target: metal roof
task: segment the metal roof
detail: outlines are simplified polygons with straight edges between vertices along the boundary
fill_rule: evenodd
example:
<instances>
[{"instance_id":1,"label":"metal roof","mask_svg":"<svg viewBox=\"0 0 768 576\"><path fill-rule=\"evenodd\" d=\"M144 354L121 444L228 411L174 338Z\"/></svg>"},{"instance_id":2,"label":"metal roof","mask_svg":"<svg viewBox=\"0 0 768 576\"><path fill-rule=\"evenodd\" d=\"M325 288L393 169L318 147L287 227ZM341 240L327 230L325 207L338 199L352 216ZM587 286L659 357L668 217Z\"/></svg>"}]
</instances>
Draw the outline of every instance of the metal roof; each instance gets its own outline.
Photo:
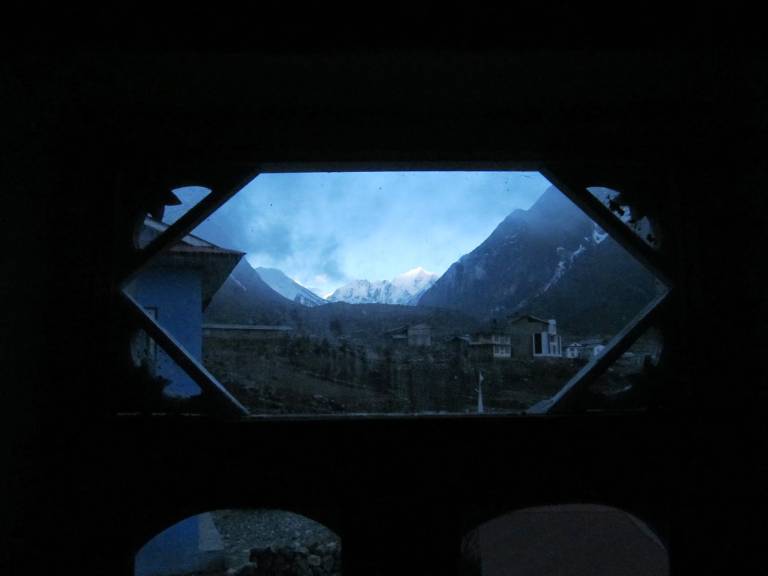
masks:
<instances>
[{"instance_id":1,"label":"metal roof","mask_svg":"<svg viewBox=\"0 0 768 576\"><path fill-rule=\"evenodd\" d=\"M234 254L244 255L244 252L223 248L192 234L186 234L180 242L172 246L170 250L179 251L209 253ZM155 219L150 216L146 216L143 224L147 229L157 233L155 236L159 236L169 228L169 225Z\"/></svg>"},{"instance_id":2,"label":"metal roof","mask_svg":"<svg viewBox=\"0 0 768 576\"><path fill-rule=\"evenodd\" d=\"M515 323L521 320L526 319L529 321L539 322L547 324L551 321L550 320L541 318L530 314L521 315L516 317L509 317L508 323Z\"/></svg>"},{"instance_id":3,"label":"metal roof","mask_svg":"<svg viewBox=\"0 0 768 576\"><path fill-rule=\"evenodd\" d=\"M212 298L244 255L244 252L224 248L191 234L187 234L178 242L160 254L156 261L149 266L184 268L195 268L201 270L203 307L206 307ZM143 221L144 230L151 236L159 236L170 226L147 215Z\"/></svg>"},{"instance_id":4,"label":"metal roof","mask_svg":"<svg viewBox=\"0 0 768 576\"><path fill-rule=\"evenodd\" d=\"M206 323L202 325L203 329L237 330L252 331L278 331L283 332L292 331L294 327L283 325L257 325L235 324Z\"/></svg>"}]
</instances>

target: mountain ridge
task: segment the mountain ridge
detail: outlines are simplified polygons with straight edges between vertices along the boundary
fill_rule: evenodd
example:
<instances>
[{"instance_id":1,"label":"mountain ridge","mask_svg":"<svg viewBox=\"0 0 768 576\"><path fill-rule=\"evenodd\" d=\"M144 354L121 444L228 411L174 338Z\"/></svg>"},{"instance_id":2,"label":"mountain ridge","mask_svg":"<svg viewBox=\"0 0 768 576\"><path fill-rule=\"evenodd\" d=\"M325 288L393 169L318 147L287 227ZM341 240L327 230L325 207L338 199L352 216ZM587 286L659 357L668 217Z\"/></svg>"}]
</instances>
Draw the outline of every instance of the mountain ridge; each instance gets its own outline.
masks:
<instances>
[{"instance_id":1,"label":"mountain ridge","mask_svg":"<svg viewBox=\"0 0 768 576\"><path fill-rule=\"evenodd\" d=\"M516 210L509 214L477 248L459 258L433 286L422 295L418 305L451 308L485 320L519 314L530 313L556 318L558 325L575 334L612 333L618 330L654 296L658 288L652 275L556 188L550 187L529 210Z\"/></svg>"},{"instance_id":2,"label":"mountain ridge","mask_svg":"<svg viewBox=\"0 0 768 576\"><path fill-rule=\"evenodd\" d=\"M392 304L412 306L416 305L424 292L430 288L438 279L438 275L427 271L421 267L417 267L397 276L390 281L384 280L375 281L363 280L355 280L337 289L326 299L330 302L346 302L352 304Z\"/></svg>"},{"instance_id":3,"label":"mountain ridge","mask_svg":"<svg viewBox=\"0 0 768 576\"><path fill-rule=\"evenodd\" d=\"M327 301L307 288L294 281L278 268L256 267L253 269L258 273L262 280L274 290L284 297L298 304L309 307L327 304Z\"/></svg>"},{"instance_id":4,"label":"mountain ridge","mask_svg":"<svg viewBox=\"0 0 768 576\"><path fill-rule=\"evenodd\" d=\"M238 264L213 297L205 312L205 321L212 323L218 322L240 324L272 324L282 323L287 316L301 306L286 298L271 288L244 257Z\"/></svg>"}]
</instances>

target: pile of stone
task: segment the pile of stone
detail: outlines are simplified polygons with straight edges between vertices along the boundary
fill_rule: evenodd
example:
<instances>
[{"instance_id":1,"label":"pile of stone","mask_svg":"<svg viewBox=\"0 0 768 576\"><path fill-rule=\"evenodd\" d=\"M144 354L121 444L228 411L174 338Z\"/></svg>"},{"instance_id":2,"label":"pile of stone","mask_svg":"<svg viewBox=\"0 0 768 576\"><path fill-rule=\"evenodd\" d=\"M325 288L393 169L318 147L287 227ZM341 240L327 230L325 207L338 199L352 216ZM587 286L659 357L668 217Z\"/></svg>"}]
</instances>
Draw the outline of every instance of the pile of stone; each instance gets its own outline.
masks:
<instances>
[{"instance_id":1,"label":"pile of stone","mask_svg":"<svg viewBox=\"0 0 768 576\"><path fill-rule=\"evenodd\" d=\"M250 555L250 562L236 569L232 569L228 572L228 576L339 576L341 572L341 552L339 543L335 541L328 541L315 543L308 546L297 543L286 546L272 545L268 547L252 548Z\"/></svg>"}]
</instances>

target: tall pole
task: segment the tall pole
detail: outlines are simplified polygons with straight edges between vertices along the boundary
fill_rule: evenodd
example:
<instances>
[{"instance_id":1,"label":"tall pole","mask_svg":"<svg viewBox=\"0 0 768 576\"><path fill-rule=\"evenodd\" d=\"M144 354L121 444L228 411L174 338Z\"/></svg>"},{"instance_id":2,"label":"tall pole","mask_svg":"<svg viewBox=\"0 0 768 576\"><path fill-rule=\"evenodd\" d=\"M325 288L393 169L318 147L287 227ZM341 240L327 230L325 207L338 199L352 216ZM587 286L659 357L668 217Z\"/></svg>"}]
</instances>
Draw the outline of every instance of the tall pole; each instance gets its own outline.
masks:
<instances>
[{"instance_id":1,"label":"tall pole","mask_svg":"<svg viewBox=\"0 0 768 576\"><path fill-rule=\"evenodd\" d=\"M484 413L483 399L482 392L482 383L484 379L481 370L477 373L479 374L478 385L478 396L477 413Z\"/></svg>"}]
</instances>

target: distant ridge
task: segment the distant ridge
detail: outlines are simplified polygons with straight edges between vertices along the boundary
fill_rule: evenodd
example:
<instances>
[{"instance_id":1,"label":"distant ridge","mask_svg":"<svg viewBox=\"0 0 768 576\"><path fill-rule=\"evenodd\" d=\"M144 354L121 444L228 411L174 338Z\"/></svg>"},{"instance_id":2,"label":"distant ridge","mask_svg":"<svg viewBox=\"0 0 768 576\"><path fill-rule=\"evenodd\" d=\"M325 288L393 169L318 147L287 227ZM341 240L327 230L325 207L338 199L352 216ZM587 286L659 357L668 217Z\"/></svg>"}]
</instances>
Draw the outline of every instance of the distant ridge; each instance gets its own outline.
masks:
<instances>
[{"instance_id":1,"label":"distant ridge","mask_svg":"<svg viewBox=\"0 0 768 576\"><path fill-rule=\"evenodd\" d=\"M243 258L214 296L205 311L205 323L245 324L268 324L281 323L291 311L302 306L285 298L265 283L253 267Z\"/></svg>"},{"instance_id":2,"label":"distant ridge","mask_svg":"<svg viewBox=\"0 0 768 576\"><path fill-rule=\"evenodd\" d=\"M273 289L284 297L296 303L310 307L320 305L327 304L327 301L308 289L291 279L280 270L275 268L257 267L255 269L263 281Z\"/></svg>"},{"instance_id":3,"label":"distant ridge","mask_svg":"<svg viewBox=\"0 0 768 576\"><path fill-rule=\"evenodd\" d=\"M327 299L331 302L344 302L356 304L393 304L413 306L417 304L423 293L427 290L436 282L438 275L417 267L397 276L391 281L384 280L380 281L356 280L345 285L333 292Z\"/></svg>"}]
</instances>

